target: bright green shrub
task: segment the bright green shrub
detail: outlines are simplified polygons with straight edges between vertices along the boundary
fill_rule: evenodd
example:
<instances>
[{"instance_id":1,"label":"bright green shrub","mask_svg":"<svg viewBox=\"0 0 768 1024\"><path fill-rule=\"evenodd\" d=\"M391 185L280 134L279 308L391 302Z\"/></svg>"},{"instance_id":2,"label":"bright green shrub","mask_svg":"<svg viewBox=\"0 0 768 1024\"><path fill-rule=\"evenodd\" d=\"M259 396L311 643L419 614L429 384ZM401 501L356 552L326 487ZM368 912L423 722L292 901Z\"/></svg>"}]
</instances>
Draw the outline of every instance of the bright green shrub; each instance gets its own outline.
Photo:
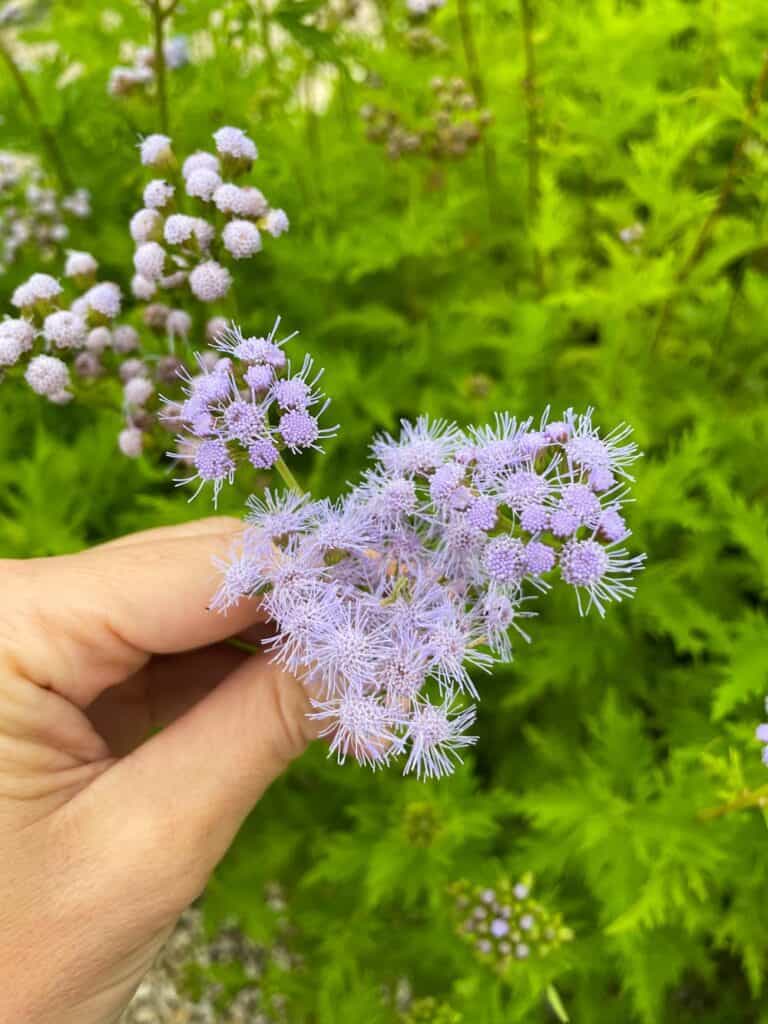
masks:
<instances>
[{"instance_id":1,"label":"bright green shrub","mask_svg":"<svg viewBox=\"0 0 768 1024\"><path fill-rule=\"evenodd\" d=\"M607 1023L762 1021L768 932L761 913L768 876L764 814L755 791L768 784L753 735L768 685L768 588L767 225L768 116L763 107L768 29L760 3L725 4L713 0L449 1L428 25L447 48L417 56L408 46L402 4L381 0L384 38L368 39L313 0L219 4L199 1L180 8L174 26L212 57L169 75L171 129L182 150L201 145L222 121L247 124L257 139L271 200L290 212L293 232L262 258L247 282L247 319L256 328L280 313L311 340L345 431L311 470L312 491L336 494L360 469L371 432L424 411L472 423L503 407L524 416L542 406L595 405L606 422L631 421L647 457L639 468L633 522L638 547L650 555L636 599L601 623L578 619L572 603L554 599L533 628L533 648L485 687L478 754L452 780L426 785L328 763L321 748L309 752L255 810L210 888L207 907L213 919L235 912L255 938L268 939L277 925L261 898L264 883L277 878L289 893L293 940L306 965L273 981L289 998L291 1022L466 1021L489 1024L553 1019L546 988L553 981L572 1020ZM117 415L43 407L30 393L0 388L0 553L20 557L68 551L122 532L198 515L170 486L165 466L126 463L114 451ZM101 4L58 4L23 34L30 41L57 39L60 52L26 75L74 182L92 189L95 215L77 228L71 244L96 252L112 277L124 276L130 249L125 227L138 185L135 136L158 128L155 104L144 98L108 98L105 84L123 38L146 42L149 28L139 6L122 9L116 29ZM537 896L573 929L575 939L541 962L527 962L501 978L473 956L453 931L449 885L463 878L484 886L530 871L537 877ZM413 153L393 162L366 135L358 108L373 101L413 127L426 123L433 76L465 76L494 115L477 144L453 161ZM8 76L0 94L6 148L40 149L35 126ZM325 111L307 109L306 75L334 74ZM420 1002L399 1019L393 994L404 977ZM33 266L16 265L0 283L4 296ZM466 18L470 23L479 60L466 68ZM83 72L57 87L74 60Z\"/></svg>"}]
</instances>

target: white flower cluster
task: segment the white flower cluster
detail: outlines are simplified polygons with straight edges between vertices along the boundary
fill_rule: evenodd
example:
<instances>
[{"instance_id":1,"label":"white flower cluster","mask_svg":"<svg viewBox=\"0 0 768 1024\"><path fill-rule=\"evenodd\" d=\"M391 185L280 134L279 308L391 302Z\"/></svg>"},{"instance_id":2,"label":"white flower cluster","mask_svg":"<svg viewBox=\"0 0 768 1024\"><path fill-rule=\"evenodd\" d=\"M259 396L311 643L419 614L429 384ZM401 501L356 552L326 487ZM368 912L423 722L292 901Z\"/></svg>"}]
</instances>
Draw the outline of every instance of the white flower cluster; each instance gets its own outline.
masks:
<instances>
[{"instance_id":1,"label":"white flower cluster","mask_svg":"<svg viewBox=\"0 0 768 1024\"><path fill-rule=\"evenodd\" d=\"M134 214L130 223L130 233L136 245L132 289L135 298L146 303L156 298L157 292L187 286L195 298L204 303L216 302L227 296L233 277L221 260L244 260L254 256L262 250L262 231L276 238L289 229L288 217L282 209L273 209L259 188L224 178L236 179L249 172L258 155L256 145L241 129L226 125L213 134L216 152L198 151L187 157L181 165L181 188L160 177L152 179L143 191L144 207ZM178 166L167 135L149 135L140 144L142 164L154 171L171 170ZM206 206L213 206L228 219L219 234L206 216Z\"/></svg>"},{"instance_id":2,"label":"white flower cluster","mask_svg":"<svg viewBox=\"0 0 768 1024\"><path fill-rule=\"evenodd\" d=\"M116 66L111 70L108 82L108 91L112 96L122 97L145 91L155 82L155 53L151 47L138 47L133 54L132 62ZM164 56L165 64L168 69L175 70L189 64L189 52L186 38L182 36L174 36L164 42Z\"/></svg>"},{"instance_id":3,"label":"white flower cluster","mask_svg":"<svg viewBox=\"0 0 768 1024\"><path fill-rule=\"evenodd\" d=\"M90 199L87 191L81 189L68 196L62 197L45 185L43 173L35 157L11 152L0 152L0 274L13 264L21 250L32 245L44 259L51 259L60 252L60 248L69 236L68 217L84 218L90 215Z\"/></svg>"}]
</instances>

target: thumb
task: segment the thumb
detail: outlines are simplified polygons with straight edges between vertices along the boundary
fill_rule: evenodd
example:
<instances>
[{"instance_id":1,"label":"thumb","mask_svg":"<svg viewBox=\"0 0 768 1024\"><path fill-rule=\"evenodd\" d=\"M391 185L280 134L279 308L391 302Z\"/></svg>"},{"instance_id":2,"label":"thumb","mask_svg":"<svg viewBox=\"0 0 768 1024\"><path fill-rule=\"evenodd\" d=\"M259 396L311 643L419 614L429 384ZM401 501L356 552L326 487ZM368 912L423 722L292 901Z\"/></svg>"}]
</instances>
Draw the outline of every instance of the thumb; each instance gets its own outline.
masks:
<instances>
[{"instance_id":1,"label":"thumb","mask_svg":"<svg viewBox=\"0 0 768 1024\"><path fill-rule=\"evenodd\" d=\"M161 908L170 899L170 912L176 912L197 896L234 837L245 816L275 778L303 751L315 734L313 723L305 717L310 705L303 685L258 654L246 661L182 717L109 768L79 796L89 803L88 829L94 828L99 849L113 852L104 862L116 866L124 883L126 870L136 891L156 894Z\"/></svg>"}]
</instances>

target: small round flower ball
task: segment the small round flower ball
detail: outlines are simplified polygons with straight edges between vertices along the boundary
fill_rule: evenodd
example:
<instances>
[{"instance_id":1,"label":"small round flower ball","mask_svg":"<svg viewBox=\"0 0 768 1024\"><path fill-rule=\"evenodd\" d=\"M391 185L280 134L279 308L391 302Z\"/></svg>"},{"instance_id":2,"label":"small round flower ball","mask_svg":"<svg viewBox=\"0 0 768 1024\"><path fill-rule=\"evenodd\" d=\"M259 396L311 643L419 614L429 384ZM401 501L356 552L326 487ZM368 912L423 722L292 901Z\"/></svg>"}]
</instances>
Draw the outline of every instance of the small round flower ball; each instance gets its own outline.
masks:
<instances>
[{"instance_id":1,"label":"small round flower ball","mask_svg":"<svg viewBox=\"0 0 768 1024\"><path fill-rule=\"evenodd\" d=\"M47 355L38 355L31 360L25 374L25 379L32 390L39 395L51 397L66 391L70 383L69 371L66 365L61 359Z\"/></svg>"},{"instance_id":2,"label":"small round flower ball","mask_svg":"<svg viewBox=\"0 0 768 1024\"><path fill-rule=\"evenodd\" d=\"M271 440L267 438L263 438L255 441L248 446L248 459L255 468L267 470L273 468L279 457L279 452L277 448Z\"/></svg>"},{"instance_id":3,"label":"small round flower ball","mask_svg":"<svg viewBox=\"0 0 768 1024\"><path fill-rule=\"evenodd\" d=\"M157 240L161 235L163 220L157 210L144 208L140 210L133 215L130 221L130 233L133 241L140 244L152 240Z\"/></svg>"},{"instance_id":4,"label":"small round flower ball","mask_svg":"<svg viewBox=\"0 0 768 1024\"><path fill-rule=\"evenodd\" d=\"M17 287L11 296L11 303L18 308L27 308L39 303L51 302L61 294L62 288L58 281L50 275L41 273L35 273L25 282Z\"/></svg>"},{"instance_id":5,"label":"small round flower ball","mask_svg":"<svg viewBox=\"0 0 768 1024\"><path fill-rule=\"evenodd\" d=\"M214 203L219 211L228 214L241 214L240 203L240 197L242 190L239 186L231 183L224 183L217 188L214 194L213 199Z\"/></svg>"},{"instance_id":6,"label":"small round flower ball","mask_svg":"<svg viewBox=\"0 0 768 1024\"><path fill-rule=\"evenodd\" d=\"M218 188L214 194L214 203L220 211L238 216L256 219L265 215L268 210L268 203L262 192L254 187L242 187L229 183L225 183Z\"/></svg>"},{"instance_id":7,"label":"small round flower ball","mask_svg":"<svg viewBox=\"0 0 768 1024\"><path fill-rule=\"evenodd\" d=\"M212 342L228 328L228 321L223 317L211 317L206 324L206 341Z\"/></svg>"},{"instance_id":8,"label":"small round flower ball","mask_svg":"<svg viewBox=\"0 0 768 1024\"><path fill-rule=\"evenodd\" d=\"M303 410L292 410L283 414L279 421L278 430L286 445L294 451L312 447L320 435L319 428L315 417Z\"/></svg>"},{"instance_id":9,"label":"small round flower ball","mask_svg":"<svg viewBox=\"0 0 768 1024\"><path fill-rule=\"evenodd\" d=\"M239 162L249 163L258 158L257 148L253 142L240 128L226 126L217 130L213 135L214 140L218 153Z\"/></svg>"},{"instance_id":10,"label":"small round flower ball","mask_svg":"<svg viewBox=\"0 0 768 1024\"><path fill-rule=\"evenodd\" d=\"M276 238L289 230L290 224L284 209L270 209L266 216L265 221L264 228L271 236Z\"/></svg>"},{"instance_id":11,"label":"small round flower ball","mask_svg":"<svg viewBox=\"0 0 768 1024\"><path fill-rule=\"evenodd\" d=\"M53 404L62 405L69 403L74 397L72 393L66 389L62 389L48 396L48 400Z\"/></svg>"},{"instance_id":12,"label":"small round flower ball","mask_svg":"<svg viewBox=\"0 0 768 1024\"><path fill-rule=\"evenodd\" d=\"M83 278L92 276L96 273L98 266L97 262L91 254L83 251L70 250L67 255L64 272L64 276L68 278Z\"/></svg>"},{"instance_id":13,"label":"small round flower ball","mask_svg":"<svg viewBox=\"0 0 768 1024\"><path fill-rule=\"evenodd\" d=\"M156 376L158 380L164 383L171 383L177 380L179 372L182 368L183 364L176 356L170 355L166 355L159 359L156 366Z\"/></svg>"},{"instance_id":14,"label":"small round flower ball","mask_svg":"<svg viewBox=\"0 0 768 1024\"><path fill-rule=\"evenodd\" d=\"M122 430L118 436L118 446L121 453L130 458L138 458L142 454L143 446L143 434L141 430L133 425Z\"/></svg>"},{"instance_id":15,"label":"small round flower ball","mask_svg":"<svg viewBox=\"0 0 768 1024\"><path fill-rule=\"evenodd\" d=\"M74 368L77 375L82 378L87 379L94 379L102 375L104 371L103 366L98 356L92 352L85 351L79 353L74 362Z\"/></svg>"},{"instance_id":16,"label":"small round flower ball","mask_svg":"<svg viewBox=\"0 0 768 1024\"><path fill-rule=\"evenodd\" d=\"M166 219L163 230L163 235L166 242L170 245L182 245L191 239L195 231L195 226L196 218L182 214L172 214Z\"/></svg>"},{"instance_id":17,"label":"small round flower ball","mask_svg":"<svg viewBox=\"0 0 768 1024\"><path fill-rule=\"evenodd\" d=\"M157 331L164 331L170 310L167 305L160 303L153 303L145 307L144 314L144 323L151 329Z\"/></svg>"},{"instance_id":18,"label":"small round flower ball","mask_svg":"<svg viewBox=\"0 0 768 1024\"><path fill-rule=\"evenodd\" d=\"M103 282L91 288L83 297L89 309L109 320L119 315L121 308L121 292L119 286L112 282Z\"/></svg>"},{"instance_id":19,"label":"small round flower ball","mask_svg":"<svg viewBox=\"0 0 768 1024\"><path fill-rule=\"evenodd\" d=\"M102 326L98 326L89 331L85 343L85 349L96 355L100 355L104 351L112 345L112 334L108 327Z\"/></svg>"},{"instance_id":20,"label":"small round flower ball","mask_svg":"<svg viewBox=\"0 0 768 1024\"><path fill-rule=\"evenodd\" d=\"M171 310L168 315L166 326L167 333L170 337L175 338L187 339L192 327L192 318L185 310Z\"/></svg>"},{"instance_id":21,"label":"small round flower ball","mask_svg":"<svg viewBox=\"0 0 768 1024\"><path fill-rule=\"evenodd\" d=\"M85 344L87 329L84 319L73 312L62 310L50 314L45 319L43 325L43 335L47 341L62 349L80 348Z\"/></svg>"},{"instance_id":22,"label":"small round flower ball","mask_svg":"<svg viewBox=\"0 0 768 1024\"><path fill-rule=\"evenodd\" d=\"M189 196L203 200L205 202L210 202L217 189L222 183L219 174L215 171L203 168L191 172L186 178L186 191Z\"/></svg>"},{"instance_id":23,"label":"small round flower ball","mask_svg":"<svg viewBox=\"0 0 768 1024\"><path fill-rule=\"evenodd\" d=\"M215 234L215 230L212 224L211 224L203 218L197 217L194 220L194 234L198 244L202 250L208 249L213 241Z\"/></svg>"},{"instance_id":24,"label":"small round flower ball","mask_svg":"<svg viewBox=\"0 0 768 1024\"><path fill-rule=\"evenodd\" d=\"M0 366L14 365L24 353L31 349L35 338L35 330L29 322L23 319L8 318L0 323Z\"/></svg>"},{"instance_id":25,"label":"small round flower ball","mask_svg":"<svg viewBox=\"0 0 768 1024\"><path fill-rule=\"evenodd\" d=\"M123 396L126 404L132 406L141 406L149 399L154 392L154 387L151 381L143 377L136 377L132 378L125 382L123 390Z\"/></svg>"},{"instance_id":26,"label":"small round flower ball","mask_svg":"<svg viewBox=\"0 0 768 1024\"><path fill-rule=\"evenodd\" d=\"M248 367L244 376L245 381L249 388L256 393L266 392L272 385L274 377L274 372L271 366L267 365L257 364Z\"/></svg>"},{"instance_id":27,"label":"small round flower ball","mask_svg":"<svg viewBox=\"0 0 768 1024\"><path fill-rule=\"evenodd\" d=\"M194 172L202 169L219 173L219 160L214 154L203 151L199 151L188 156L182 165L182 174L185 179Z\"/></svg>"},{"instance_id":28,"label":"small round flower ball","mask_svg":"<svg viewBox=\"0 0 768 1024\"><path fill-rule=\"evenodd\" d=\"M227 294L231 285L232 279L228 270L215 261L210 260L200 264L192 270L189 276L189 285L194 296L203 302L213 302Z\"/></svg>"},{"instance_id":29,"label":"small round flower ball","mask_svg":"<svg viewBox=\"0 0 768 1024\"><path fill-rule=\"evenodd\" d=\"M135 298L141 301L148 301L157 293L157 284L153 281L138 274L133 276L131 283L131 290Z\"/></svg>"},{"instance_id":30,"label":"small round flower ball","mask_svg":"<svg viewBox=\"0 0 768 1024\"><path fill-rule=\"evenodd\" d=\"M163 274L166 258L166 252L157 242L151 241L142 244L135 250L133 261L136 272L143 277L156 282Z\"/></svg>"},{"instance_id":31,"label":"small round flower ball","mask_svg":"<svg viewBox=\"0 0 768 1024\"><path fill-rule=\"evenodd\" d=\"M143 377L145 378L149 376L149 370L144 361L138 358L132 358L124 361L119 368L119 375L122 382L125 383L137 377Z\"/></svg>"},{"instance_id":32,"label":"small round flower ball","mask_svg":"<svg viewBox=\"0 0 768 1024\"><path fill-rule=\"evenodd\" d=\"M132 325L126 324L114 327L113 334L112 346L117 353L124 354L134 351L139 348L140 340L138 332Z\"/></svg>"},{"instance_id":33,"label":"small round flower ball","mask_svg":"<svg viewBox=\"0 0 768 1024\"><path fill-rule=\"evenodd\" d=\"M252 222L245 220L232 220L226 224L222 233L222 240L227 251L236 259L242 259L251 257L261 250L262 246L260 232Z\"/></svg>"},{"instance_id":34,"label":"small round flower ball","mask_svg":"<svg viewBox=\"0 0 768 1024\"><path fill-rule=\"evenodd\" d=\"M156 210L164 208L172 199L175 190L173 186L164 180L160 179L154 179L147 184L143 193L143 199L145 207Z\"/></svg>"},{"instance_id":35,"label":"small round flower ball","mask_svg":"<svg viewBox=\"0 0 768 1024\"><path fill-rule=\"evenodd\" d=\"M146 136L139 145L141 162L144 166L159 168L173 166L174 158L171 146L171 139L167 136L159 133Z\"/></svg>"}]
</instances>

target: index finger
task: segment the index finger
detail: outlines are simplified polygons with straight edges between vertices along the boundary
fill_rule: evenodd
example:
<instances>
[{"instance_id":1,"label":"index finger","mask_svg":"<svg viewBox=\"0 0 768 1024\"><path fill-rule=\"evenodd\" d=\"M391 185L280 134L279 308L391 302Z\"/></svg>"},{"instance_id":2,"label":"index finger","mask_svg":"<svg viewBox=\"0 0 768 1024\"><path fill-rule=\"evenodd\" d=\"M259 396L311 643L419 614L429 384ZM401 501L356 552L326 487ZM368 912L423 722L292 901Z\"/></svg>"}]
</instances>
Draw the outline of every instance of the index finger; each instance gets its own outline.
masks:
<instances>
[{"instance_id":1,"label":"index finger","mask_svg":"<svg viewBox=\"0 0 768 1024\"><path fill-rule=\"evenodd\" d=\"M213 559L227 557L241 529L235 520L224 520L221 530L164 537L135 535L135 543L97 548L74 555L12 563L3 600L7 607L0 642L17 672L39 685L52 689L84 707L102 691L140 668L154 654L166 654L204 647L233 635L262 619L258 599L244 599L225 616L208 609L219 580Z\"/></svg>"}]
</instances>

